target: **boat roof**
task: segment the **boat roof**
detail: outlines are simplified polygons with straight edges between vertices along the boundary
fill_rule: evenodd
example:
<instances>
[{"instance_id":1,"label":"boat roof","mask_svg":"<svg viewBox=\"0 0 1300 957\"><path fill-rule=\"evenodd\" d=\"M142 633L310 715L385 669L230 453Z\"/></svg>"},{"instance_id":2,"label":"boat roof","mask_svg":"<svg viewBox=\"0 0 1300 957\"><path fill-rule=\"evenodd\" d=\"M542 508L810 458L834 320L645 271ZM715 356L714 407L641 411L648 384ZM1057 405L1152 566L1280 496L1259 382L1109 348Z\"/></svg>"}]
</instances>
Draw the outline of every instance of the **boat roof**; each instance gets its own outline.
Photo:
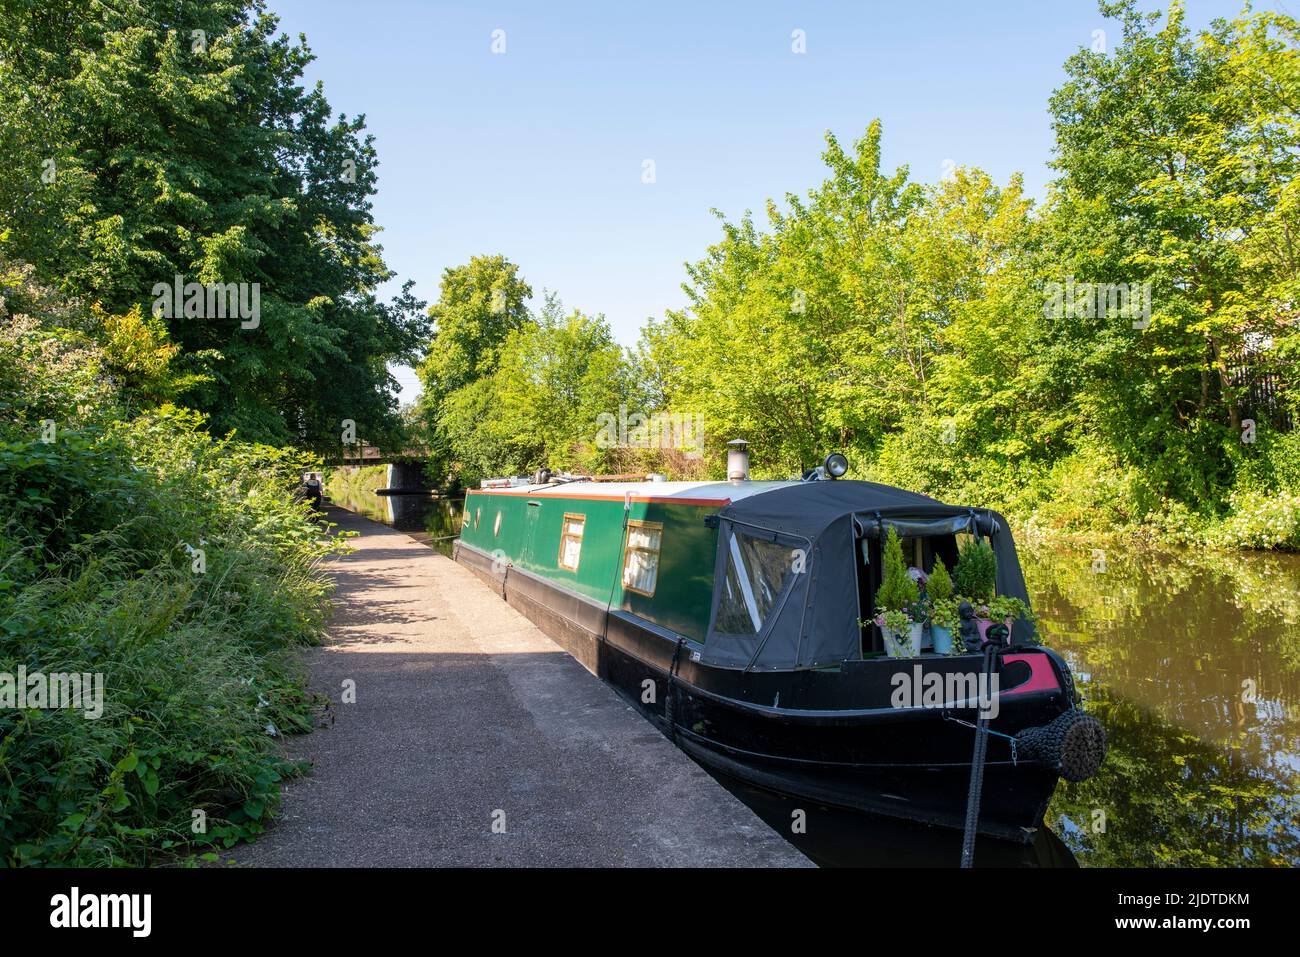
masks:
<instances>
[{"instance_id":1,"label":"boat roof","mask_svg":"<svg viewBox=\"0 0 1300 957\"><path fill-rule=\"evenodd\" d=\"M902 515L935 517L959 515L974 512L969 508L947 505L929 496L874 482L842 479L833 481L779 483L781 487L770 490L772 494L749 500L738 500L724 509L722 517L741 523L815 539L841 517L850 514L869 516Z\"/></svg>"},{"instance_id":2,"label":"boat roof","mask_svg":"<svg viewBox=\"0 0 1300 957\"><path fill-rule=\"evenodd\" d=\"M795 481L691 482L610 482L577 481L485 489L471 489L477 494L500 495L519 495L563 499L614 500L623 501L629 494L633 501L722 506L781 488L803 484Z\"/></svg>"}]
</instances>

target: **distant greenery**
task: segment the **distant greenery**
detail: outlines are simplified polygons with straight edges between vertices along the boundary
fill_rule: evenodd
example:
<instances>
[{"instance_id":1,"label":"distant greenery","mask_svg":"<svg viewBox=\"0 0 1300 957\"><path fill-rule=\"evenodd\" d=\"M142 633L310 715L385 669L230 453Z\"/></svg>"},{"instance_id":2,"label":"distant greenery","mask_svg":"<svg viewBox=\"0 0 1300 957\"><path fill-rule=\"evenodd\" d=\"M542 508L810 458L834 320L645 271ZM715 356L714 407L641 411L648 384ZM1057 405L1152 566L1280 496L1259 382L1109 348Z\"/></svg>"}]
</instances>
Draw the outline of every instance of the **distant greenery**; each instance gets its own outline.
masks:
<instances>
[{"instance_id":1,"label":"distant greenery","mask_svg":"<svg viewBox=\"0 0 1300 957\"><path fill-rule=\"evenodd\" d=\"M516 306L518 271L499 257L448 271L437 315L455 346L435 338L424 369L431 397L420 418L438 435L449 471L504 473L551 467L610 467L619 456L591 447L595 416L626 402L645 411L702 413L710 451L701 464L665 459L668 472L722 477L722 444L737 436L751 441L755 477L791 477L834 450L847 451L858 476L966 503L994 507L1043 531L1135 533L1222 546L1300 549L1300 433L1288 427L1300 420L1297 234L1300 230L1300 27L1280 12L1248 12L1193 34L1176 2L1163 19L1126 1L1100 4L1123 28L1109 52L1080 51L1066 61L1064 80L1048 104L1056 133L1055 182L1041 207L1026 198L1019 174L1001 186L979 169L960 167L937 186L912 182L908 170L881 168L882 126L874 121L850 149L826 135L827 180L807 194L768 202L764 227L751 215L722 223L722 237L687 271L689 305L647 325L636 350L617 360L602 321L574 313L560 336L554 309L536 323ZM504 288L505 318L489 323L487 302ZM482 326L482 350L467 350L459 337Z\"/></svg>"},{"instance_id":2,"label":"distant greenery","mask_svg":"<svg viewBox=\"0 0 1300 957\"><path fill-rule=\"evenodd\" d=\"M517 277L517 266L499 257L475 257L468 265L446 270L439 302L431 309L438 331L418 372L425 387L416 414L424 429L424 446L437 450L434 473L464 481L484 476L528 473L543 466L580 471L660 470L669 459L691 468L679 452L602 447L596 438L601 414L618 415L622 406L632 413L652 408L639 383L637 367L616 342L604 317L566 311L558 296L545 292L543 308L534 316L522 304L532 290Z\"/></svg>"},{"instance_id":3,"label":"distant greenery","mask_svg":"<svg viewBox=\"0 0 1300 957\"><path fill-rule=\"evenodd\" d=\"M327 496L339 502L354 501L387 485L387 467L383 465L357 467L353 469L335 468L327 470L324 491Z\"/></svg>"},{"instance_id":4,"label":"distant greenery","mask_svg":"<svg viewBox=\"0 0 1300 957\"><path fill-rule=\"evenodd\" d=\"M278 735L310 729L310 703L290 649L317 640L323 630L328 590L317 561L344 546L313 525L295 492L302 470L320 463L291 450L211 437L200 414L164 401L185 379L172 365L175 350L162 329L135 316L105 318L75 305L0 260L8 293L0 307L0 566L0 673L100 672L104 679L102 716L92 721L74 710L0 708L0 862L7 864L133 865L193 852L210 853L260 832L279 803L279 780L292 772L274 745Z\"/></svg>"}]
</instances>

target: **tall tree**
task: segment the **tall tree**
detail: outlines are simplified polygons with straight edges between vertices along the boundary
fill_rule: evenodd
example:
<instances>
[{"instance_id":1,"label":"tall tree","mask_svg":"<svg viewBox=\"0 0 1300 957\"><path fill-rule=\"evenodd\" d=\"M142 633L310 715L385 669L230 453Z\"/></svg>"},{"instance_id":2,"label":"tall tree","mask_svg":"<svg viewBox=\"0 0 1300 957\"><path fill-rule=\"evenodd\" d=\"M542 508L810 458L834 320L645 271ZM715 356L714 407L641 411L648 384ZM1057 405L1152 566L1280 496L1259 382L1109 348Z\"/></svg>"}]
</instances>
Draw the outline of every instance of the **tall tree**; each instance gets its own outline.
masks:
<instances>
[{"instance_id":1,"label":"tall tree","mask_svg":"<svg viewBox=\"0 0 1300 957\"><path fill-rule=\"evenodd\" d=\"M450 473L458 451L443 422L452 395L460 394L457 422L482 420L491 406L491 397L485 390L497 368L500 350L512 332L523 328L530 320L527 302L533 290L519 275L518 267L501 255L473 256L468 263L443 270L439 300L428 310L435 332L416 371L424 388L414 412L421 440L431 455L431 471L441 479ZM473 394L479 397L472 412L466 405L472 392L467 391L477 383L482 383Z\"/></svg>"},{"instance_id":2,"label":"tall tree","mask_svg":"<svg viewBox=\"0 0 1300 957\"><path fill-rule=\"evenodd\" d=\"M496 351L495 370L454 390L444 398L439 419L452 458L463 477L526 473L544 466L554 469L599 470L608 452L597 442L601 414L617 415L631 389L629 367L604 318L575 311L566 314L558 297L548 294L538 318L511 331Z\"/></svg>"},{"instance_id":3,"label":"tall tree","mask_svg":"<svg viewBox=\"0 0 1300 957\"><path fill-rule=\"evenodd\" d=\"M1187 27L1182 3L1171 3L1167 17L1139 12L1132 0L1100 4L1104 14L1121 18L1124 41L1111 53L1082 50L1066 63L1067 80L1050 101L1057 139L1055 165L1059 172L1049 223L1054 279L1088 284L1151 283L1150 327L1112 310L1076 309L1059 326L1055 359L1077 383L1076 407L1126 463L1141 463L1158 476L1156 492L1199 501L1213 500L1227 483L1242 452L1243 403L1252 374L1273 363L1294 328L1296 278L1294 180L1300 158L1300 63L1295 20L1277 13L1250 13L1232 21L1217 20L1197 35Z\"/></svg>"},{"instance_id":4,"label":"tall tree","mask_svg":"<svg viewBox=\"0 0 1300 957\"><path fill-rule=\"evenodd\" d=\"M511 332L524 326L530 319L526 301L532 297L532 288L519 276L518 267L500 255L472 257L467 264L446 269L442 277L439 301L429 310L434 326L434 337L418 370L424 389L433 396L445 395L496 370L499 348Z\"/></svg>"},{"instance_id":5,"label":"tall tree","mask_svg":"<svg viewBox=\"0 0 1300 957\"><path fill-rule=\"evenodd\" d=\"M377 156L362 118L334 117L320 87L306 91L299 82L312 57L306 45L277 33L277 21L260 0L132 0L87 4L66 0L10 0L0 9L0 212L7 229L4 252L35 265L40 276L116 315L154 307L159 283L246 284L246 304L256 283L260 316L220 315L210 306L166 315L170 334L193 364L206 367L208 384L193 395L218 430L237 428L249 437L320 445L336 443L342 418L372 432L392 427L395 387L385 364L410 360L427 335L427 321L408 289L389 305L377 301L374 289L392 275L383 262L371 214Z\"/></svg>"}]
</instances>

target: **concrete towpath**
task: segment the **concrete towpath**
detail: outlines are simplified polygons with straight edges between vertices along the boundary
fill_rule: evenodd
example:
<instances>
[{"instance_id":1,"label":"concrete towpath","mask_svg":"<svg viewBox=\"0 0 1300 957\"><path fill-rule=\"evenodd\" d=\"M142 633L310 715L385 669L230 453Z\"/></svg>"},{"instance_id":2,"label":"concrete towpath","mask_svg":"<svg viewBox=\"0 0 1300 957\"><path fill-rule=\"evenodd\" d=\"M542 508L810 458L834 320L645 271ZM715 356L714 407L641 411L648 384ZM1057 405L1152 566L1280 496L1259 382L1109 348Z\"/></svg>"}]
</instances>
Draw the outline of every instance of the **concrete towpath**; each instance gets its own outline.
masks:
<instances>
[{"instance_id":1,"label":"concrete towpath","mask_svg":"<svg viewBox=\"0 0 1300 957\"><path fill-rule=\"evenodd\" d=\"M225 853L242 866L809 866L808 861L612 692L467 570L399 532L333 507L329 517L342 528L359 532L356 553L334 563L336 609L326 644L305 653L313 687L331 699L334 724L287 742L290 756L312 760L312 773L287 784L281 816L257 841ZM340 703L345 680L355 681L355 704Z\"/></svg>"}]
</instances>

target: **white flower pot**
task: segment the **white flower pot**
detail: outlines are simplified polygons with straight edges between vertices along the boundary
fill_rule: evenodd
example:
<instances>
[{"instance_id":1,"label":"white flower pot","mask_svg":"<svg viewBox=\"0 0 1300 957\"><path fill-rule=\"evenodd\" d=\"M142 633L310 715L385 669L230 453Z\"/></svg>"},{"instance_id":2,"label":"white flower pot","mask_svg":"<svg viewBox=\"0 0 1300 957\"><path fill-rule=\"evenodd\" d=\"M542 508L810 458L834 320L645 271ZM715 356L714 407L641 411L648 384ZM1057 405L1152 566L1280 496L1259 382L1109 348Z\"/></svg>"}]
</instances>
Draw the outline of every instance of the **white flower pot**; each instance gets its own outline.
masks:
<instances>
[{"instance_id":1,"label":"white flower pot","mask_svg":"<svg viewBox=\"0 0 1300 957\"><path fill-rule=\"evenodd\" d=\"M907 633L900 635L888 627L880 626L886 650L890 658L897 658L918 657L923 634L923 623L915 623L909 629Z\"/></svg>"}]
</instances>

